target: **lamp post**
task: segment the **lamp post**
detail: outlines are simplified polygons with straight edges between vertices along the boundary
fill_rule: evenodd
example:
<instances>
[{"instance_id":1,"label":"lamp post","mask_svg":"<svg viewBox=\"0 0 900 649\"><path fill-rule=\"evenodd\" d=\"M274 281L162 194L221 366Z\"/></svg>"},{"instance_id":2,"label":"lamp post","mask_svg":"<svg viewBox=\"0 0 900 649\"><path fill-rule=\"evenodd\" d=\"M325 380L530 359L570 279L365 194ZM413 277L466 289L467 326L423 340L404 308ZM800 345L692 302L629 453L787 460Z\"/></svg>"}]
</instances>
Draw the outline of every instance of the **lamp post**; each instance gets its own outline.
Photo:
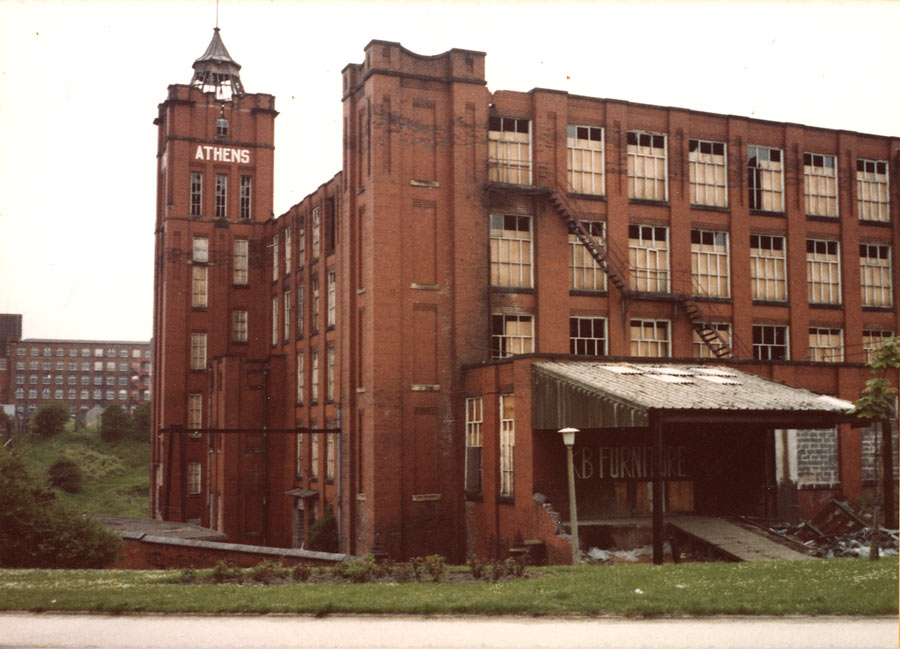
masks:
<instances>
[{"instance_id":1,"label":"lamp post","mask_svg":"<svg viewBox=\"0 0 900 649\"><path fill-rule=\"evenodd\" d=\"M572 539L572 548L573 552L572 561L573 565L577 565L579 558L579 543L578 524L576 502L575 479L574 473L573 450L575 435L580 430L575 428L567 427L557 431L562 435L567 451L567 465L569 498L570 520Z\"/></svg>"}]
</instances>

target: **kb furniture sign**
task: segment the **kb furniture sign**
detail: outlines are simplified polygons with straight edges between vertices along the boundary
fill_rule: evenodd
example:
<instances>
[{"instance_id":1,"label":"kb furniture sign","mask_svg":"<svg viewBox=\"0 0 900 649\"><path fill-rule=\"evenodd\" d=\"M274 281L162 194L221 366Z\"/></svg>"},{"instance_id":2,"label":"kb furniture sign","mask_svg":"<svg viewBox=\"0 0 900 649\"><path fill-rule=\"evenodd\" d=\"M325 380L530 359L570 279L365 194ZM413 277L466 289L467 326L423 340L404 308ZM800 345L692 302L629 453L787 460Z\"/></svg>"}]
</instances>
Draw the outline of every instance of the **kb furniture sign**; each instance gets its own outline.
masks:
<instances>
[{"instance_id":1,"label":"kb furniture sign","mask_svg":"<svg viewBox=\"0 0 900 649\"><path fill-rule=\"evenodd\" d=\"M582 480L600 479L621 480L625 479L648 480L652 479L653 451L652 446L643 445L639 446L582 446L574 448L575 477ZM664 451L663 479L678 479L687 477L686 460L687 452L685 446L665 446Z\"/></svg>"}]
</instances>

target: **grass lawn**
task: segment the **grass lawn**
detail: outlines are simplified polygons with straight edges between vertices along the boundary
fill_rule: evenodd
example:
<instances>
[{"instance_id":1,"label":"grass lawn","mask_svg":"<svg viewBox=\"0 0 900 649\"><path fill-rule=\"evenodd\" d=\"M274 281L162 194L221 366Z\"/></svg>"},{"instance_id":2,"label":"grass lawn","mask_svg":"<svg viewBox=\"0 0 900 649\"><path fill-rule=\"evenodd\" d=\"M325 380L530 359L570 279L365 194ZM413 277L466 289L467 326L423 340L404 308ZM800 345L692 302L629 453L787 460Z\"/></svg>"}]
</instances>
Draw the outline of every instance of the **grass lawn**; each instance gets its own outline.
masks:
<instances>
[{"instance_id":1,"label":"grass lawn","mask_svg":"<svg viewBox=\"0 0 900 649\"><path fill-rule=\"evenodd\" d=\"M0 610L128 612L247 613L297 613L323 615L331 613L394 614L541 615L587 615L610 614L634 616L682 615L784 615L805 614L859 615L896 614L898 610L898 559L894 557L873 562L863 558L761 563L702 563L658 566L646 565L531 568L526 579L468 583L403 583L251 585L178 584L179 571L78 571L0 570Z\"/></svg>"}]
</instances>

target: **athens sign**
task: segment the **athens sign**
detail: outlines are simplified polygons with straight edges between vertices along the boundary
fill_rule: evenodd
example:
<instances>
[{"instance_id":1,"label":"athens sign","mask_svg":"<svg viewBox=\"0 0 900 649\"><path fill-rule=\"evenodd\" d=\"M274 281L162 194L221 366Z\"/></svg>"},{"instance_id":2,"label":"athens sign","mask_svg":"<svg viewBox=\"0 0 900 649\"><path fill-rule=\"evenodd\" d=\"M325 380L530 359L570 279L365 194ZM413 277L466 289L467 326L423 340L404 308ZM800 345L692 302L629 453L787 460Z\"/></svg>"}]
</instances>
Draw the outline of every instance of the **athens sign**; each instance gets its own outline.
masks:
<instances>
[{"instance_id":1,"label":"athens sign","mask_svg":"<svg viewBox=\"0 0 900 649\"><path fill-rule=\"evenodd\" d=\"M206 145L198 145L195 154L195 160L201 160L219 162L227 162L248 164L250 161L250 153L249 149L244 149Z\"/></svg>"}]
</instances>

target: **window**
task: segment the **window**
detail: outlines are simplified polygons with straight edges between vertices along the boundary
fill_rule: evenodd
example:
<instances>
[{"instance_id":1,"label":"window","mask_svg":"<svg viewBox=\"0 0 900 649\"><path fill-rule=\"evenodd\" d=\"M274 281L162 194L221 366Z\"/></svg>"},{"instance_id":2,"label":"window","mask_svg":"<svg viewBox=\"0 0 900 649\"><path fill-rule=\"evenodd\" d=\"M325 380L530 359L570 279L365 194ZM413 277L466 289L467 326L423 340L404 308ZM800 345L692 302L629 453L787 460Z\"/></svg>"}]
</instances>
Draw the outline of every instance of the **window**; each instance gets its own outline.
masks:
<instances>
[{"instance_id":1,"label":"window","mask_svg":"<svg viewBox=\"0 0 900 649\"><path fill-rule=\"evenodd\" d=\"M38 376L34 374L30 374L32 375L29 375L29 384L37 384L38 380Z\"/></svg>"},{"instance_id":2,"label":"window","mask_svg":"<svg viewBox=\"0 0 900 649\"><path fill-rule=\"evenodd\" d=\"M284 317L283 322L283 342L287 343L290 339L291 319L291 292L285 290L283 300Z\"/></svg>"},{"instance_id":3,"label":"window","mask_svg":"<svg viewBox=\"0 0 900 649\"><path fill-rule=\"evenodd\" d=\"M52 379L51 375L48 374L43 376L42 381L43 384L48 385L50 384Z\"/></svg>"},{"instance_id":4,"label":"window","mask_svg":"<svg viewBox=\"0 0 900 649\"><path fill-rule=\"evenodd\" d=\"M118 371L123 372L128 371L129 367L129 366L127 362L120 362L118 366Z\"/></svg>"},{"instance_id":5,"label":"window","mask_svg":"<svg viewBox=\"0 0 900 649\"><path fill-rule=\"evenodd\" d=\"M531 353L533 349L533 321L531 315L494 314L492 318L492 340L491 358L505 358L517 354Z\"/></svg>"},{"instance_id":6,"label":"window","mask_svg":"<svg viewBox=\"0 0 900 649\"><path fill-rule=\"evenodd\" d=\"M319 474L319 434L314 433L310 435L311 448L310 459L311 463L310 472L310 477L313 479L317 479Z\"/></svg>"},{"instance_id":7,"label":"window","mask_svg":"<svg viewBox=\"0 0 900 649\"><path fill-rule=\"evenodd\" d=\"M311 356L311 403L318 403L319 389L319 357L318 350L313 350Z\"/></svg>"},{"instance_id":8,"label":"window","mask_svg":"<svg viewBox=\"0 0 900 649\"><path fill-rule=\"evenodd\" d=\"M571 233L568 236L570 256L569 260L570 278L570 285L572 289L578 290L601 291L608 289L606 275L585 246L581 242L575 234ZM582 226L586 229L601 247L605 247L605 223L598 221L581 221Z\"/></svg>"},{"instance_id":9,"label":"window","mask_svg":"<svg viewBox=\"0 0 900 649\"><path fill-rule=\"evenodd\" d=\"M465 469L465 493L473 495L480 494L482 490L482 449L483 445L482 436L483 410L483 397L466 398L466 446Z\"/></svg>"},{"instance_id":10,"label":"window","mask_svg":"<svg viewBox=\"0 0 900 649\"><path fill-rule=\"evenodd\" d=\"M207 308L208 304L208 266L192 266L192 308Z\"/></svg>"},{"instance_id":11,"label":"window","mask_svg":"<svg viewBox=\"0 0 900 649\"><path fill-rule=\"evenodd\" d=\"M15 365L16 369L16 370L23 371L27 368L26 367L25 361L18 360Z\"/></svg>"},{"instance_id":12,"label":"window","mask_svg":"<svg viewBox=\"0 0 900 649\"><path fill-rule=\"evenodd\" d=\"M61 389L58 389L54 390L54 399L57 400L62 400L64 397L64 391Z\"/></svg>"},{"instance_id":13,"label":"window","mask_svg":"<svg viewBox=\"0 0 900 649\"><path fill-rule=\"evenodd\" d=\"M81 351L81 357L89 357L90 355L90 349L86 348L83 348Z\"/></svg>"},{"instance_id":14,"label":"window","mask_svg":"<svg viewBox=\"0 0 900 649\"><path fill-rule=\"evenodd\" d=\"M889 211L888 176L888 163L884 161L878 161L862 159L857 159L857 196L858 218L862 220L869 220L886 222L890 220Z\"/></svg>"},{"instance_id":15,"label":"window","mask_svg":"<svg viewBox=\"0 0 900 649\"><path fill-rule=\"evenodd\" d=\"M202 428L202 394L195 393L188 395L188 409L187 428L192 431L196 431Z\"/></svg>"},{"instance_id":16,"label":"window","mask_svg":"<svg viewBox=\"0 0 900 649\"><path fill-rule=\"evenodd\" d=\"M89 390L83 389L79 392L80 395L79 399L80 398L81 400L85 400L89 399Z\"/></svg>"},{"instance_id":17,"label":"window","mask_svg":"<svg viewBox=\"0 0 900 649\"><path fill-rule=\"evenodd\" d=\"M821 362L843 362L843 339L842 330L838 328L827 328L809 327L809 360Z\"/></svg>"},{"instance_id":18,"label":"window","mask_svg":"<svg viewBox=\"0 0 900 649\"><path fill-rule=\"evenodd\" d=\"M68 385L76 385L77 383L77 377L73 375L70 375L67 380Z\"/></svg>"},{"instance_id":19,"label":"window","mask_svg":"<svg viewBox=\"0 0 900 649\"><path fill-rule=\"evenodd\" d=\"M64 349L62 348L57 348L55 351L55 355L58 357L64 356Z\"/></svg>"},{"instance_id":20,"label":"window","mask_svg":"<svg viewBox=\"0 0 900 649\"><path fill-rule=\"evenodd\" d=\"M44 347L43 350L43 356L47 357L52 356L52 349L49 347Z\"/></svg>"},{"instance_id":21,"label":"window","mask_svg":"<svg viewBox=\"0 0 900 649\"><path fill-rule=\"evenodd\" d=\"M782 150L757 146L748 146L748 172L749 206L751 210L757 210L783 212L783 183Z\"/></svg>"},{"instance_id":22,"label":"window","mask_svg":"<svg viewBox=\"0 0 900 649\"><path fill-rule=\"evenodd\" d=\"M272 346L277 345L278 339L278 300L277 296L272 298L272 319L271 334L272 338L271 342Z\"/></svg>"},{"instance_id":23,"label":"window","mask_svg":"<svg viewBox=\"0 0 900 649\"><path fill-rule=\"evenodd\" d=\"M753 325L752 333L753 341L753 354L754 358L762 360L787 360L789 357L788 336L787 335L788 331L786 326L776 325Z\"/></svg>"},{"instance_id":24,"label":"window","mask_svg":"<svg viewBox=\"0 0 900 649\"><path fill-rule=\"evenodd\" d=\"M726 297L730 296L728 232L692 229L691 234L691 255L692 289L695 296Z\"/></svg>"},{"instance_id":25,"label":"window","mask_svg":"<svg viewBox=\"0 0 900 649\"><path fill-rule=\"evenodd\" d=\"M93 399L98 401L102 400L102 390L100 389L95 389L93 392Z\"/></svg>"},{"instance_id":26,"label":"window","mask_svg":"<svg viewBox=\"0 0 900 649\"><path fill-rule=\"evenodd\" d=\"M700 336L697 330L693 329L693 358L717 358L710 347ZM704 323L704 326L715 330L724 342L731 346L731 325L728 323ZM715 346L718 342L714 340L710 343Z\"/></svg>"},{"instance_id":27,"label":"window","mask_svg":"<svg viewBox=\"0 0 900 649\"><path fill-rule=\"evenodd\" d=\"M861 300L863 306L886 307L892 305L891 250L888 245L876 244L860 244L860 262L862 295Z\"/></svg>"},{"instance_id":28,"label":"window","mask_svg":"<svg viewBox=\"0 0 900 649\"><path fill-rule=\"evenodd\" d=\"M43 361L42 366L43 370L47 371L51 370L51 362L49 361ZM102 368L102 361L101 363L101 370Z\"/></svg>"},{"instance_id":29,"label":"window","mask_svg":"<svg viewBox=\"0 0 900 649\"><path fill-rule=\"evenodd\" d=\"M186 491L188 495L197 495L201 493L201 464L198 462L189 462L187 465L187 478Z\"/></svg>"},{"instance_id":30,"label":"window","mask_svg":"<svg viewBox=\"0 0 900 649\"><path fill-rule=\"evenodd\" d=\"M285 270L285 274L291 273L292 265L292 239L290 226L284 230L284 250Z\"/></svg>"},{"instance_id":31,"label":"window","mask_svg":"<svg viewBox=\"0 0 900 649\"><path fill-rule=\"evenodd\" d=\"M24 388L17 388L15 392L15 397L20 400L24 399L25 393L25 392Z\"/></svg>"},{"instance_id":32,"label":"window","mask_svg":"<svg viewBox=\"0 0 900 649\"><path fill-rule=\"evenodd\" d=\"M327 274L327 326L332 327L336 324L336 271L329 271Z\"/></svg>"},{"instance_id":33,"label":"window","mask_svg":"<svg viewBox=\"0 0 900 649\"><path fill-rule=\"evenodd\" d=\"M57 361L55 365L55 370L60 371L64 370L64 363L60 361Z\"/></svg>"},{"instance_id":34,"label":"window","mask_svg":"<svg viewBox=\"0 0 900 649\"><path fill-rule=\"evenodd\" d=\"M106 376L105 379L105 384L109 386L111 386L115 384L115 377L113 376Z\"/></svg>"},{"instance_id":35,"label":"window","mask_svg":"<svg viewBox=\"0 0 900 649\"><path fill-rule=\"evenodd\" d=\"M629 225L629 254L630 276L633 290L648 292L669 292L669 265L668 228L659 226L635 225Z\"/></svg>"},{"instance_id":36,"label":"window","mask_svg":"<svg viewBox=\"0 0 900 649\"><path fill-rule=\"evenodd\" d=\"M304 401L305 377L304 353L298 353L296 357L297 363L297 405L302 404Z\"/></svg>"},{"instance_id":37,"label":"window","mask_svg":"<svg viewBox=\"0 0 900 649\"><path fill-rule=\"evenodd\" d=\"M570 192L599 195L605 194L604 170L604 150L603 129L598 127L567 125L567 134L568 180Z\"/></svg>"},{"instance_id":38,"label":"window","mask_svg":"<svg viewBox=\"0 0 900 649\"><path fill-rule=\"evenodd\" d=\"M670 357L669 330L669 321L663 320L631 319L630 324L631 341L630 350L632 356L647 357Z\"/></svg>"},{"instance_id":39,"label":"window","mask_svg":"<svg viewBox=\"0 0 900 649\"><path fill-rule=\"evenodd\" d=\"M218 218L227 218L227 181L228 179L226 174L216 174L215 183L215 216Z\"/></svg>"},{"instance_id":40,"label":"window","mask_svg":"<svg viewBox=\"0 0 900 649\"><path fill-rule=\"evenodd\" d=\"M192 370L205 370L207 359L207 333L191 333L191 364L190 366Z\"/></svg>"},{"instance_id":41,"label":"window","mask_svg":"<svg viewBox=\"0 0 900 649\"><path fill-rule=\"evenodd\" d=\"M334 400L335 388L335 349L334 345L329 345L327 349L326 370L326 400L330 402Z\"/></svg>"},{"instance_id":42,"label":"window","mask_svg":"<svg viewBox=\"0 0 900 649\"><path fill-rule=\"evenodd\" d=\"M192 262L208 263L208 237L193 237L192 256Z\"/></svg>"},{"instance_id":43,"label":"window","mask_svg":"<svg viewBox=\"0 0 900 649\"><path fill-rule=\"evenodd\" d=\"M531 185L531 147L530 120L490 116L489 121L488 148L488 172L490 181L527 185Z\"/></svg>"},{"instance_id":44,"label":"window","mask_svg":"<svg viewBox=\"0 0 900 649\"><path fill-rule=\"evenodd\" d=\"M81 366L81 371L90 371L90 362L88 361L82 361Z\"/></svg>"},{"instance_id":45,"label":"window","mask_svg":"<svg viewBox=\"0 0 900 649\"><path fill-rule=\"evenodd\" d=\"M122 389L118 391L118 398L121 402L127 399L127 391L123 389Z\"/></svg>"},{"instance_id":46,"label":"window","mask_svg":"<svg viewBox=\"0 0 900 649\"><path fill-rule=\"evenodd\" d=\"M297 222L297 258L298 268L303 267L305 263L306 251L306 242L305 219L300 215Z\"/></svg>"},{"instance_id":47,"label":"window","mask_svg":"<svg viewBox=\"0 0 900 649\"><path fill-rule=\"evenodd\" d=\"M514 479L515 417L515 395L500 395L500 405L500 496L513 497Z\"/></svg>"},{"instance_id":48,"label":"window","mask_svg":"<svg viewBox=\"0 0 900 649\"><path fill-rule=\"evenodd\" d=\"M890 338L894 336L893 331L870 328L872 329L863 329L863 340L864 362L871 362L874 358L874 352L878 349Z\"/></svg>"},{"instance_id":49,"label":"window","mask_svg":"<svg viewBox=\"0 0 900 649\"><path fill-rule=\"evenodd\" d=\"M228 120L223 117L221 117L216 120L216 135L221 137L222 136L227 136L229 132L229 125Z\"/></svg>"},{"instance_id":50,"label":"window","mask_svg":"<svg viewBox=\"0 0 900 649\"><path fill-rule=\"evenodd\" d=\"M56 375L54 378L54 383L58 385L62 385L64 381L64 379L62 375Z\"/></svg>"},{"instance_id":51,"label":"window","mask_svg":"<svg viewBox=\"0 0 900 649\"><path fill-rule=\"evenodd\" d=\"M516 215L490 214L490 254L491 286L526 287L533 287L531 216Z\"/></svg>"},{"instance_id":52,"label":"window","mask_svg":"<svg viewBox=\"0 0 900 649\"><path fill-rule=\"evenodd\" d=\"M606 319L599 317L570 317L570 353L575 355L602 356L607 354Z\"/></svg>"},{"instance_id":53,"label":"window","mask_svg":"<svg viewBox=\"0 0 900 649\"><path fill-rule=\"evenodd\" d=\"M44 400L50 399L51 392L49 388L43 388L41 392L41 398Z\"/></svg>"},{"instance_id":54,"label":"window","mask_svg":"<svg viewBox=\"0 0 900 649\"><path fill-rule=\"evenodd\" d=\"M785 239L781 236L759 235L750 235L750 261L751 297L755 300L782 301L787 300Z\"/></svg>"},{"instance_id":55,"label":"window","mask_svg":"<svg viewBox=\"0 0 900 649\"><path fill-rule=\"evenodd\" d=\"M25 375L21 374L15 376L15 384L20 385L24 385L25 381Z\"/></svg>"},{"instance_id":56,"label":"window","mask_svg":"<svg viewBox=\"0 0 900 649\"><path fill-rule=\"evenodd\" d=\"M80 378L80 384L83 385L89 385L90 383L90 377L86 375L82 375Z\"/></svg>"},{"instance_id":57,"label":"window","mask_svg":"<svg viewBox=\"0 0 900 649\"><path fill-rule=\"evenodd\" d=\"M305 291L303 286L298 286L297 291L297 314L296 318L297 322L297 336L300 337L304 335L304 305Z\"/></svg>"},{"instance_id":58,"label":"window","mask_svg":"<svg viewBox=\"0 0 900 649\"><path fill-rule=\"evenodd\" d=\"M629 198L637 199L663 201L667 200L667 177L666 136L662 134L655 134L636 131L628 131L627 136L627 159L628 193Z\"/></svg>"},{"instance_id":59,"label":"window","mask_svg":"<svg viewBox=\"0 0 900 649\"><path fill-rule=\"evenodd\" d=\"M40 369L40 362L35 360L33 360L29 362L29 368L32 370L36 370Z\"/></svg>"},{"instance_id":60,"label":"window","mask_svg":"<svg viewBox=\"0 0 900 649\"><path fill-rule=\"evenodd\" d=\"M840 291L840 266L838 242L825 240L807 239L807 278L809 298L810 303L838 304L841 300Z\"/></svg>"},{"instance_id":61,"label":"window","mask_svg":"<svg viewBox=\"0 0 900 649\"><path fill-rule=\"evenodd\" d=\"M319 304L319 278L314 276L311 280L312 298L312 311L311 316L312 318L311 329L313 333L318 332L319 322L319 311L320 313Z\"/></svg>"},{"instance_id":62,"label":"window","mask_svg":"<svg viewBox=\"0 0 900 649\"><path fill-rule=\"evenodd\" d=\"M93 384L97 386L99 386L103 384L103 377L99 375L95 375L93 378Z\"/></svg>"},{"instance_id":63,"label":"window","mask_svg":"<svg viewBox=\"0 0 900 649\"><path fill-rule=\"evenodd\" d=\"M232 313L232 340L235 342L247 342L247 322L248 314L247 310L234 310Z\"/></svg>"},{"instance_id":64,"label":"window","mask_svg":"<svg viewBox=\"0 0 900 649\"><path fill-rule=\"evenodd\" d=\"M303 474L303 447L304 437L302 433L297 435L296 446L296 477L301 478Z\"/></svg>"},{"instance_id":65,"label":"window","mask_svg":"<svg viewBox=\"0 0 900 649\"><path fill-rule=\"evenodd\" d=\"M837 187L837 173L835 156L804 153L804 191L806 211L807 215L829 216L834 217L838 216Z\"/></svg>"},{"instance_id":66,"label":"window","mask_svg":"<svg viewBox=\"0 0 900 649\"><path fill-rule=\"evenodd\" d=\"M103 350L100 348L95 348L94 350L94 354L93 354L95 358L99 358L103 357Z\"/></svg>"},{"instance_id":67,"label":"window","mask_svg":"<svg viewBox=\"0 0 900 649\"><path fill-rule=\"evenodd\" d=\"M190 177L190 216L195 217L202 216L202 202L203 174L199 172L191 172Z\"/></svg>"},{"instance_id":68,"label":"window","mask_svg":"<svg viewBox=\"0 0 900 649\"><path fill-rule=\"evenodd\" d=\"M18 347L17 350L17 355L21 356L25 356L26 354L26 348L22 347Z\"/></svg>"},{"instance_id":69,"label":"window","mask_svg":"<svg viewBox=\"0 0 900 649\"><path fill-rule=\"evenodd\" d=\"M311 218L311 258L316 260L319 256L320 246L321 226L320 207L314 207L312 211Z\"/></svg>"},{"instance_id":70,"label":"window","mask_svg":"<svg viewBox=\"0 0 900 649\"><path fill-rule=\"evenodd\" d=\"M326 433L326 480L331 481L334 479L335 471L335 441L336 435L333 433Z\"/></svg>"},{"instance_id":71,"label":"window","mask_svg":"<svg viewBox=\"0 0 900 649\"><path fill-rule=\"evenodd\" d=\"M72 357L77 357L78 353L76 349L74 348L69 348L68 353L69 356Z\"/></svg>"},{"instance_id":72,"label":"window","mask_svg":"<svg viewBox=\"0 0 900 649\"><path fill-rule=\"evenodd\" d=\"M246 285L248 282L248 241L244 239L235 239L233 243L233 285Z\"/></svg>"},{"instance_id":73,"label":"window","mask_svg":"<svg viewBox=\"0 0 900 649\"><path fill-rule=\"evenodd\" d=\"M271 245L272 253L272 281L277 281L279 274L279 237L276 233L273 237Z\"/></svg>"},{"instance_id":74,"label":"window","mask_svg":"<svg viewBox=\"0 0 900 649\"><path fill-rule=\"evenodd\" d=\"M28 398L33 400L37 398L37 390L35 389L29 389L28 392Z\"/></svg>"},{"instance_id":75,"label":"window","mask_svg":"<svg viewBox=\"0 0 900 649\"><path fill-rule=\"evenodd\" d=\"M69 362L68 365L68 371L77 371L78 367L78 363L76 362Z\"/></svg>"},{"instance_id":76,"label":"window","mask_svg":"<svg viewBox=\"0 0 900 649\"><path fill-rule=\"evenodd\" d=\"M719 142L691 139L689 143L689 161L690 199L692 204L699 205L722 207L727 207L727 185L726 144Z\"/></svg>"},{"instance_id":77,"label":"window","mask_svg":"<svg viewBox=\"0 0 900 649\"><path fill-rule=\"evenodd\" d=\"M118 381L118 385L121 386L126 386L128 385L128 381L127 377L119 377Z\"/></svg>"}]
</instances>

